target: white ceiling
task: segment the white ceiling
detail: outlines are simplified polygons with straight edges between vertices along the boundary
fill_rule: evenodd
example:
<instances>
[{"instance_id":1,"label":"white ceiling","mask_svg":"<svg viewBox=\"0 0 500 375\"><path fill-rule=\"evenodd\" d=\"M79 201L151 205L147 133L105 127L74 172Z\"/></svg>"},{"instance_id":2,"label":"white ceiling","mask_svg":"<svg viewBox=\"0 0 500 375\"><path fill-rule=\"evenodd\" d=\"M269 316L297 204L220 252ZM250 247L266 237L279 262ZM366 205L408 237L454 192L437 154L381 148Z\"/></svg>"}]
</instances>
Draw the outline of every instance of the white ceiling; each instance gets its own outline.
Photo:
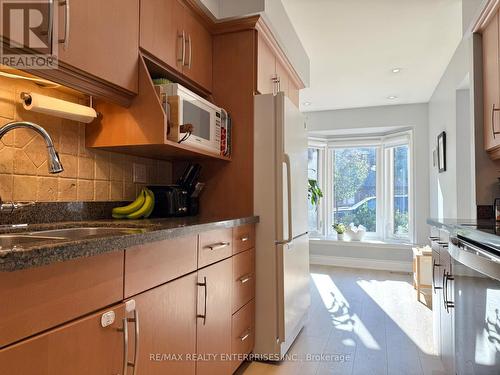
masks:
<instances>
[{"instance_id":1,"label":"white ceiling","mask_svg":"<svg viewBox=\"0 0 500 375\"><path fill-rule=\"evenodd\" d=\"M311 111L410 103L428 102L433 92L462 37L461 0L281 0L309 56L311 64L311 86L301 91L301 111ZM390 71L395 67L402 68L401 73L395 74ZM303 102L311 102L310 106L304 106ZM398 96L391 101L388 96Z\"/></svg>"}]
</instances>

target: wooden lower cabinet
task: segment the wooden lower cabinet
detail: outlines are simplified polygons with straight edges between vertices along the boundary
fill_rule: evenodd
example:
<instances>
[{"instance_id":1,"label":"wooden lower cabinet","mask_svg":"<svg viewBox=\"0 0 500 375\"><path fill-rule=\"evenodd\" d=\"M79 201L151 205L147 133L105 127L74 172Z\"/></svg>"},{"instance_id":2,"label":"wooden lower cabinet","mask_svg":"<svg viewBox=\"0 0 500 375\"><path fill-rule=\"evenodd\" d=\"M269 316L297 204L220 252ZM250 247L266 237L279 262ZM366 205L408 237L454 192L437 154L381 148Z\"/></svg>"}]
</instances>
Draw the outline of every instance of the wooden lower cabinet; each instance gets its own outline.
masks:
<instances>
[{"instance_id":1,"label":"wooden lower cabinet","mask_svg":"<svg viewBox=\"0 0 500 375\"><path fill-rule=\"evenodd\" d=\"M195 374L196 364L192 359L196 349L196 327L197 279L196 272L143 293L134 297L138 314L140 318L140 334L138 360L138 374L157 375L169 374L184 375Z\"/></svg>"},{"instance_id":2,"label":"wooden lower cabinet","mask_svg":"<svg viewBox=\"0 0 500 375\"><path fill-rule=\"evenodd\" d=\"M198 356L205 356L204 360L198 360L196 366L196 375L218 375L231 374L232 366L231 362L227 357L231 352L231 309L232 259L230 258L198 271L198 298L197 341L197 352Z\"/></svg>"},{"instance_id":3,"label":"wooden lower cabinet","mask_svg":"<svg viewBox=\"0 0 500 375\"><path fill-rule=\"evenodd\" d=\"M4 349L0 350L0 374L19 375L87 375L91 374L100 375L124 374L123 370L124 356L124 343L123 318L127 316L124 303L81 319ZM114 320L110 325L103 327L103 314L114 316ZM133 328L130 326L128 342L133 344Z\"/></svg>"},{"instance_id":4,"label":"wooden lower cabinet","mask_svg":"<svg viewBox=\"0 0 500 375\"><path fill-rule=\"evenodd\" d=\"M233 356L232 369L233 372L239 367L244 360L246 355L252 352L255 340L255 304L253 299L232 316L232 321L231 331L232 333L231 352Z\"/></svg>"}]
</instances>

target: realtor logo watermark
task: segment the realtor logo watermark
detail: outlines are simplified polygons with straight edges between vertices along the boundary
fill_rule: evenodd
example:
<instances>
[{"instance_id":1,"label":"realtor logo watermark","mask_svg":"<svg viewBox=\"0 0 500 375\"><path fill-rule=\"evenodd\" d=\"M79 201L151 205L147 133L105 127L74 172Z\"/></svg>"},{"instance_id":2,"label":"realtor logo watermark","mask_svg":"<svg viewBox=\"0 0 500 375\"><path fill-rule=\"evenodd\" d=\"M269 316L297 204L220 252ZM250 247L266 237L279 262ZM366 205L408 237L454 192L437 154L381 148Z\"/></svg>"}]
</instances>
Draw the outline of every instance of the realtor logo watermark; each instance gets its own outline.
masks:
<instances>
[{"instance_id":1,"label":"realtor logo watermark","mask_svg":"<svg viewBox=\"0 0 500 375\"><path fill-rule=\"evenodd\" d=\"M57 8L58 0L0 0L0 14L2 43L0 43L0 64L18 69L52 69L57 68L57 48L54 48L54 41L58 41L57 36Z\"/></svg>"}]
</instances>

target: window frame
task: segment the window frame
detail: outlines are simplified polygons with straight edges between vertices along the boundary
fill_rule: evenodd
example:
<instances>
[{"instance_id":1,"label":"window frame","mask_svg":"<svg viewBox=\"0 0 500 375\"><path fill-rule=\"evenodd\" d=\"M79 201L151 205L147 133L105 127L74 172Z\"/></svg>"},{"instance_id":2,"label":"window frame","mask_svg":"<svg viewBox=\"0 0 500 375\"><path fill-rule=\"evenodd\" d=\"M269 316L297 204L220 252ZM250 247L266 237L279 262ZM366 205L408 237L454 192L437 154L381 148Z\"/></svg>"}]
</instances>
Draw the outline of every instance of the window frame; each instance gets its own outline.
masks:
<instances>
[{"instance_id":1,"label":"window frame","mask_svg":"<svg viewBox=\"0 0 500 375\"><path fill-rule=\"evenodd\" d=\"M326 181L324 172L326 169L325 161L326 163L326 144L323 142L316 142L310 138L308 146L308 149L314 149L318 150L318 185L323 193L326 191ZM324 219L326 215L326 210L325 195L324 193L324 197L320 200L317 208L318 214L317 230L308 232L310 235L320 237L325 235L325 223Z\"/></svg>"},{"instance_id":2,"label":"window frame","mask_svg":"<svg viewBox=\"0 0 500 375\"><path fill-rule=\"evenodd\" d=\"M325 193L318 208L320 225L319 230L310 233L312 237L325 238L334 238L333 223L333 199L334 195L333 182L334 150L340 148L371 147L376 148L376 196L377 200L376 211L376 232L367 233L365 240L380 240L385 242L406 243L413 243L415 230L414 209L414 169L413 146L413 130L408 130L378 136L362 137L333 138L327 139L310 137L308 147L321 150L318 156L320 167L318 172L320 189ZM398 236L394 234L393 185L393 159L391 150L402 145L408 145L408 236Z\"/></svg>"}]
</instances>

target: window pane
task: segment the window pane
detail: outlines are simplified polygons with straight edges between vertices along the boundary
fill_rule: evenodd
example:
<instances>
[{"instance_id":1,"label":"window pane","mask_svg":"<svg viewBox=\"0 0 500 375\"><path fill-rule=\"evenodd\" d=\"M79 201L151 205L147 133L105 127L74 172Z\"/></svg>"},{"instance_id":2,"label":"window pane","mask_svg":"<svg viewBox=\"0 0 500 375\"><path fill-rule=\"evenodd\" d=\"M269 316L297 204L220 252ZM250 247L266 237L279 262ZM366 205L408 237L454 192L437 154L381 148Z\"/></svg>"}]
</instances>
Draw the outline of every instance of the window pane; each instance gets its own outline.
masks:
<instances>
[{"instance_id":1,"label":"window pane","mask_svg":"<svg viewBox=\"0 0 500 375\"><path fill-rule=\"evenodd\" d=\"M334 170L334 181L333 219L334 223L343 223L347 226L351 223L364 226L368 232L376 232L376 148L372 147L363 147L361 148L339 148L333 150Z\"/></svg>"},{"instance_id":2,"label":"window pane","mask_svg":"<svg viewBox=\"0 0 500 375\"><path fill-rule=\"evenodd\" d=\"M408 178L408 145L401 146L393 148L394 182L393 190L394 192L393 203L394 211L393 216L394 223L393 234L397 236L407 237L409 232L408 188L409 179Z\"/></svg>"},{"instance_id":3,"label":"window pane","mask_svg":"<svg viewBox=\"0 0 500 375\"><path fill-rule=\"evenodd\" d=\"M313 184L315 183L319 185L319 167L320 169L319 161L319 150L310 148L308 151L308 173L309 185ZM311 195L310 193L308 204L308 216L309 230L312 232L316 232L320 230L319 225L319 213L318 206L313 204L311 200Z\"/></svg>"}]
</instances>

